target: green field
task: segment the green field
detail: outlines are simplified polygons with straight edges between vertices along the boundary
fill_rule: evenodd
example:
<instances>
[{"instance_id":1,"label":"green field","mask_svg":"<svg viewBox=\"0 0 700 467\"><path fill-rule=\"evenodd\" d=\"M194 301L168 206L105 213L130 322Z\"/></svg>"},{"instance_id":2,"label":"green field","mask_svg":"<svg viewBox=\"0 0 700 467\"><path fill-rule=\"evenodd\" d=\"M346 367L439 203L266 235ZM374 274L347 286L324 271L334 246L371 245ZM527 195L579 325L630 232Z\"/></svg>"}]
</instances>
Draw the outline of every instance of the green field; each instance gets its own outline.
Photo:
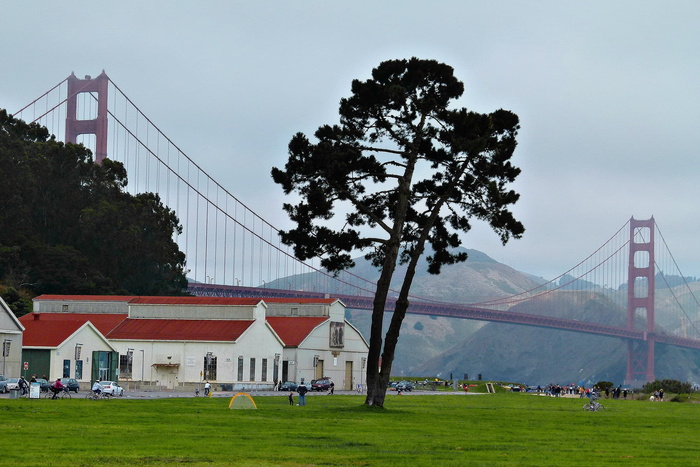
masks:
<instances>
[{"instance_id":1,"label":"green field","mask_svg":"<svg viewBox=\"0 0 700 467\"><path fill-rule=\"evenodd\" d=\"M257 410L228 410L229 398L172 398L168 399L89 401L81 397L70 400L0 399L3 430L0 439L0 457L4 465L161 465L177 463L196 465L279 465L290 466L325 465L546 465L700 465L700 404L622 400L603 400L605 412L583 412L584 400L535 396L526 394L399 396L390 394L384 410L364 408L361 396L310 396L306 407L289 406L286 397L256 397Z\"/></svg>"}]
</instances>

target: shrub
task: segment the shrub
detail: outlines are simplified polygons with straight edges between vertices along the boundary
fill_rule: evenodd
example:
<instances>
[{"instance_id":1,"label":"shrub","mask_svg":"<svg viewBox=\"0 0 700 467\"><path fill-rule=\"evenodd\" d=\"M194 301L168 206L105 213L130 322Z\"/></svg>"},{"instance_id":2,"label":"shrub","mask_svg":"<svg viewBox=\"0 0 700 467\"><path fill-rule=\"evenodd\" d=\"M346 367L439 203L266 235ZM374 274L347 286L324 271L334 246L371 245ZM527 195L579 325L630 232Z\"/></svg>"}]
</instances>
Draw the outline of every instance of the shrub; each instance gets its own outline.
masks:
<instances>
[{"instance_id":1,"label":"shrub","mask_svg":"<svg viewBox=\"0 0 700 467\"><path fill-rule=\"evenodd\" d=\"M605 381L601 381L595 384L595 385L599 390L604 391L612 389L613 385L613 383L611 382Z\"/></svg>"},{"instance_id":2,"label":"shrub","mask_svg":"<svg viewBox=\"0 0 700 467\"><path fill-rule=\"evenodd\" d=\"M658 380L645 384L642 389L643 392L648 394L663 389L665 393L682 394L687 394L693 391L691 383L683 383L677 380L667 379L662 380Z\"/></svg>"}]
</instances>

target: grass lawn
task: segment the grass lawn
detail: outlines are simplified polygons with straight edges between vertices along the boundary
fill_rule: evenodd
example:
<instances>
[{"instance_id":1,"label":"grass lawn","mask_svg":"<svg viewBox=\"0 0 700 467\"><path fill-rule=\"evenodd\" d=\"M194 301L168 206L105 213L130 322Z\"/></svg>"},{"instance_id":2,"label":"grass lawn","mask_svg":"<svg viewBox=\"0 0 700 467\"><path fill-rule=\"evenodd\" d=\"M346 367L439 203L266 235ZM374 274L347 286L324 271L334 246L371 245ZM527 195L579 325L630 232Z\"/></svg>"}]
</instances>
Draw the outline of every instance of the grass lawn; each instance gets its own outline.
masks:
<instances>
[{"instance_id":1,"label":"grass lawn","mask_svg":"<svg viewBox=\"0 0 700 467\"><path fill-rule=\"evenodd\" d=\"M92 466L103 465L161 465L177 463L196 465L273 465L296 466L321 465L539 465L700 465L700 404L619 400L604 400L605 412L583 412L584 400L516 394L416 396L398 396L390 394L384 410L365 408L362 396L307 396L307 407L288 406L287 397L256 397L257 410L228 410L228 398L207 398L91 401L80 398L69 400L0 399L0 412L3 428L0 438L0 456L3 464Z\"/></svg>"}]
</instances>

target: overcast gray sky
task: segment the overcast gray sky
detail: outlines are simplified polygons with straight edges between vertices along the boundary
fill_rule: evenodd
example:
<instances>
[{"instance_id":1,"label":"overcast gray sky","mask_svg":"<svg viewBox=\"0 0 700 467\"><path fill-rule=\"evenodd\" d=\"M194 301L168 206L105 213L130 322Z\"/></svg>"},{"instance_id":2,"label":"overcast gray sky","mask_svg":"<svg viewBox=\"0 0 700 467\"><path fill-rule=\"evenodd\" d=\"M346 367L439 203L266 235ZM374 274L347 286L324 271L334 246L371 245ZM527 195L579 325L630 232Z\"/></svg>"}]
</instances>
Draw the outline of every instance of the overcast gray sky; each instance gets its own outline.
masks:
<instances>
[{"instance_id":1,"label":"overcast gray sky","mask_svg":"<svg viewBox=\"0 0 700 467\"><path fill-rule=\"evenodd\" d=\"M336 122L339 98L348 96L352 78L368 79L371 69L386 59L418 57L438 60L451 65L467 89L459 105L484 113L503 107L520 115L522 128L514 162L523 172L514 187L522 196L514 211L527 228L524 238L501 247L496 235L481 227L465 238L465 247L478 249L515 268L548 278L564 272L597 248L632 216L643 219L653 215L685 275L700 275L700 220L697 215L700 132L700 2L694 1L410 1L306 1L284 2L242 1L146 1L94 2L40 0L31 2L2 1L0 24L4 39L0 54L0 107L15 112L73 72L79 77L105 72L165 134L232 193L277 226L288 226L281 208L283 193L270 179L270 167L285 164L287 143L297 130L311 134L321 124Z\"/></svg>"}]
</instances>

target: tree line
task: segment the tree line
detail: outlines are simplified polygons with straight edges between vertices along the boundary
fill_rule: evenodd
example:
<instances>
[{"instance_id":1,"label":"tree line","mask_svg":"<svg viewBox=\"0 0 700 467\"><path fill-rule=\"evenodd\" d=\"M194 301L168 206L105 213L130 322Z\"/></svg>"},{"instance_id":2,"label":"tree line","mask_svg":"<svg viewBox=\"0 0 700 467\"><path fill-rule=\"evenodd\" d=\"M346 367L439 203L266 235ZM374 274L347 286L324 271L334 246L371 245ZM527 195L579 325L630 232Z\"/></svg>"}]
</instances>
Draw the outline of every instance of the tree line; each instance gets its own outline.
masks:
<instances>
[{"instance_id":1,"label":"tree line","mask_svg":"<svg viewBox=\"0 0 700 467\"><path fill-rule=\"evenodd\" d=\"M121 163L107 159L98 165L93 162L91 151L80 144L65 144L57 140L42 126L17 119L0 108L0 282L9 288L29 290L35 294L101 294L170 295L186 293L187 282L184 271L185 257L173 239L174 232L180 233L182 229L175 212L163 204L156 193L130 195L124 190L128 182L125 168Z\"/></svg>"}]
</instances>

